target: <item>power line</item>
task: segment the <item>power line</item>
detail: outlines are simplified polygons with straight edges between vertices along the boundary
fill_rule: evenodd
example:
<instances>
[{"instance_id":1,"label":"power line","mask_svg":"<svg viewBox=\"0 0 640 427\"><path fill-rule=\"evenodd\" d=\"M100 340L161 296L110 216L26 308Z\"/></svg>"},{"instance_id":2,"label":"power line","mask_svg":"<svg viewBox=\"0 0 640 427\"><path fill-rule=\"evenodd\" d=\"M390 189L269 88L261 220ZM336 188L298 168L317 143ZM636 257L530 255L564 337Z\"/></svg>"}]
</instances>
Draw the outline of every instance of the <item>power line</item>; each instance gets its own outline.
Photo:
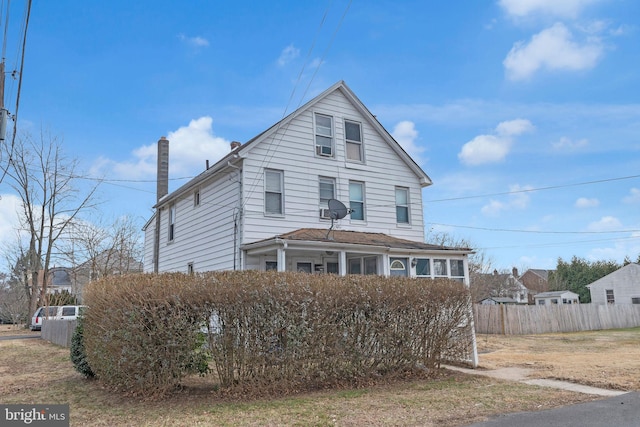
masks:
<instances>
[{"instance_id":1,"label":"power line","mask_svg":"<svg viewBox=\"0 0 640 427\"><path fill-rule=\"evenodd\" d=\"M622 177L612 178L568 184L559 185L535 188L516 190L505 192L493 193L478 195L464 196L449 198L429 200L426 200L425 203L431 203L462 200L478 198L483 198L515 194L532 192L549 190L595 184L616 181L640 178L640 175L633 175Z\"/></svg>"},{"instance_id":2,"label":"power line","mask_svg":"<svg viewBox=\"0 0 640 427\"><path fill-rule=\"evenodd\" d=\"M427 222L426 224L448 227L469 229L486 231L497 232L529 233L534 234L608 234L631 233L635 233L640 232L640 229L623 230L601 231L547 231L533 230L511 229L492 228L484 227L479 227L447 224L431 222Z\"/></svg>"}]
</instances>

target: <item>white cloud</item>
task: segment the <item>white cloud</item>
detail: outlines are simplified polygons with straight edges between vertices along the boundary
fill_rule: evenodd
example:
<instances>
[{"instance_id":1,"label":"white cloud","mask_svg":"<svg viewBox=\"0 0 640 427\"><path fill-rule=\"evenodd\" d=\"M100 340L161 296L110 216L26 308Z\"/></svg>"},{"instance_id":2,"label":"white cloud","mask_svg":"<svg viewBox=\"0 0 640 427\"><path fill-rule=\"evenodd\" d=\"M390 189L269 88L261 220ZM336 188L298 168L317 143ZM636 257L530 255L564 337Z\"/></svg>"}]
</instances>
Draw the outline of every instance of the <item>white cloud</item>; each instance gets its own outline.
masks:
<instances>
[{"instance_id":1,"label":"white cloud","mask_svg":"<svg viewBox=\"0 0 640 427\"><path fill-rule=\"evenodd\" d=\"M600 202L597 198L588 198L582 197L577 199L575 203L575 207L580 208L590 208L599 206Z\"/></svg>"},{"instance_id":2,"label":"white cloud","mask_svg":"<svg viewBox=\"0 0 640 427\"><path fill-rule=\"evenodd\" d=\"M601 0L500 0L499 5L504 9L506 13L514 17L522 18L534 14L539 13L547 15L566 17L576 17L580 12L584 8L590 4L597 2Z\"/></svg>"},{"instance_id":3,"label":"white cloud","mask_svg":"<svg viewBox=\"0 0 640 427\"><path fill-rule=\"evenodd\" d=\"M582 139L575 141L567 137L561 137L559 141L553 143L552 145L554 149L559 150L566 150L573 151L588 146L588 139Z\"/></svg>"},{"instance_id":4,"label":"white cloud","mask_svg":"<svg viewBox=\"0 0 640 427\"><path fill-rule=\"evenodd\" d=\"M631 188L630 190L630 194L623 199L623 202L629 204L640 203L640 189L636 188Z\"/></svg>"},{"instance_id":5,"label":"white cloud","mask_svg":"<svg viewBox=\"0 0 640 427\"><path fill-rule=\"evenodd\" d=\"M509 191L515 193L509 195L509 199L505 202L503 202L492 199L486 205L481 208L481 213L486 216L499 216L503 211L516 210L523 210L527 208L530 202L530 198L527 191L532 189L534 187L528 186L521 186L517 184L509 186Z\"/></svg>"},{"instance_id":6,"label":"white cloud","mask_svg":"<svg viewBox=\"0 0 640 427\"><path fill-rule=\"evenodd\" d=\"M192 174L204 169L206 160L211 160L212 164L230 152L230 142L222 137L218 137L213 134L212 125L213 121L211 117L206 116L197 119L191 120L188 126L181 127L174 131L168 133L167 138L170 142L169 147L169 170L171 176L180 176ZM122 162L118 162L104 158L100 158L93 167L93 174L101 175L100 171L110 169L115 176L122 178L137 179L154 177L156 173L157 151L157 143L149 144L135 149L132 153L134 159Z\"/></svg>"},{"instance_id":7,"label":"white cloud","mask_svg":"<svg viewBox=\"0 0 640 427\"><path fill-rule=\"evenodd\" d=\"M486 163L493 163L503 161L509 152L513 143L513 137L520 135L523 133L533 131L535 128L529 120L521 119L510 120L499 123L495 130L495 135L480 135L468 142L464 144L458 156L461 162L468 165L478 165Z\"/></svg>"},{"instance_id":8,"label":"white cloud","mask_svg":"<svg viewBox=\"0 0 640 427\"><path fill-rule=\"evenodd\" d=\"M575 71L593 68L602 55L603 51L603 45L598 37L589 37L581 44L574 41L572 34L564 24L557 23L533 36L528 44L517 42L512 48L503 62L507 76L511 80L527 80L535 73L541 69L556 70L566 70Z\"/></svg>"},{"instance_id":9,"label":"white cloud","mask_svg":"<svg viewBox=\"0 0 640 427\"><path fill-rule=\"evenodd\" d=\"M600 220L590 223L587 227L587 231L608 231L619 230L622 228L622 224L618 218L611 216L604 216Z\"/></svg>"},{"instance_id":10,"label":"white cloud","mask_svg":"<svg viewBox=\"0 0 640 427\"><path fill-rule=\"evenodd\" d=\"M12 194L0 194L0 243L3 245L9 243L13 237L17 237L16 230L19 226L18 212L22 205L19 197Z\"/></svg>"},{"instance_id":11,"label":"white cloud","mask_svg":"<svg viewBox=\"0 0 640 427\"><path fill-rule=\"evenodd\" d=\"M301 51L297 48L295 48L293 44L291 44L283 49L277 61L278 65L282 67L286 65L290 62L298 57Z\"/></svg>"},{"instance_id":12,"label":"white cloud","mask_svg":"<svg viewBox=\"0 0 640 427\"><path fill-rule=\"evenodd\" d=\"M208 47L210 42L206 39L202 37L198 36L192 37L188 37L183 34L179 34L178 37L181 41L191 46L196 47Z\"/></svg>"},{"instance_id":13,"label":"white cloud","mask_svg":"<svg viewBox=\"0 0 640 427\"><path fill-rule=\"evenodd\" d=\"M421 162L421 155L425 150L424 148L417 145L416 141L418 137L418 132L415 128L415 124L410 121L402 121L396 124L392 132L392 136L415 161L419 163Z\"/></svg>"}]
</instances>

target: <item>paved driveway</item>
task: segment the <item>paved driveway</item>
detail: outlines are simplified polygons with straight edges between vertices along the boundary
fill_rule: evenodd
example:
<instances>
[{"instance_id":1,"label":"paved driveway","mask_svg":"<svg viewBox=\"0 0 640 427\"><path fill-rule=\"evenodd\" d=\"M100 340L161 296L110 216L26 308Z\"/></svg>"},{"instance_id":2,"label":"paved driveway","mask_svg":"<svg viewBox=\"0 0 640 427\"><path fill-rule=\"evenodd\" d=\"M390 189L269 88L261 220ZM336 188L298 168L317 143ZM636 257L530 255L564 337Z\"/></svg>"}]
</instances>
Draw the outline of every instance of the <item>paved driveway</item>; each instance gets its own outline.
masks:
<instances>
[{"instance_id":1,"label":"paved driveway","mask_svg":"<svg viewBox=\"0 0 640 427\"><path fill-rule=\"evenodd\" d=\"M488 421L470 425L467 427L540 427L544 426L579 427L638 427L640 423L640 392L630 392L622 395L595 401L567 406L550 410L500 415Z\"/></svg>"}]
</instances>

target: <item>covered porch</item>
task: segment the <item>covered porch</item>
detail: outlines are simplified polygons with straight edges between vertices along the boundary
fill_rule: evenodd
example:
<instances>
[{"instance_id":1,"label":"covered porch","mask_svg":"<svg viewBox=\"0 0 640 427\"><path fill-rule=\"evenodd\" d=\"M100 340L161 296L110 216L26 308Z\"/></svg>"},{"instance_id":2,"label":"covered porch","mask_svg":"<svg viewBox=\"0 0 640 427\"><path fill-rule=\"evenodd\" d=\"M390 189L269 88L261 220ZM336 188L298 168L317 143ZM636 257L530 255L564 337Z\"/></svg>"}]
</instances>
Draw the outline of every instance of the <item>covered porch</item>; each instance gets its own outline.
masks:
<instances>
[{"instance_id":1,"label":"covered porch","mask_svg":"<svg viewBox=\"0 0 640 427\"><path fill-rule=\"evenodd\" d=\"M326 273L342 275L353 274L374 274L386 276L401 276L427 278L451 278L469 285L468 257L473 251L468 248L453 248L402 239L379 233L304 228L263 240L242 245L243 261L243 269L290 271L301 271L313 274L321 274Z\"/></svg>"}]
</instances>

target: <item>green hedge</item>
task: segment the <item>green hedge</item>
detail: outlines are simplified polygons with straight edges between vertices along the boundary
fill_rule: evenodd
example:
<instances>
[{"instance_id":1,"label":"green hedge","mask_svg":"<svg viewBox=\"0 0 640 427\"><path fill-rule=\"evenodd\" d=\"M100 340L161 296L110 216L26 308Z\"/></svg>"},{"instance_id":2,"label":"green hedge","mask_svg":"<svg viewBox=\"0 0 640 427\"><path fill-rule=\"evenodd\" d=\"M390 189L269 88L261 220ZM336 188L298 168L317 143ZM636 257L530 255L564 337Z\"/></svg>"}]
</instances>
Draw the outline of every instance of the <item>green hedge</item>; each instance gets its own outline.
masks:
<instances>
[{"instance_id":1,"label":"green hedge","mask_svg":"<svg viewBox=\"0 0 640 427\"><path fill-rule=\"evenodd\" d=\"M112 277L91 284L86 291L87 312L84 327L86 354L93 373L109 386L132 394L151 395L167 394L186 375L206 372L208 357L222 387L252 384L273 387L280 383L325 386L333 382L379 375L420 367L424 369L436 369L444 358L459 357L469 342L451 339L468 320L468 290L460 283L448 280L433 280L372 276L345 276L245 271L241 272L220 272L198 275L171 274ZM203 331L207 332L207 345L203 345Z\"/></svg>"}]
</instances>

